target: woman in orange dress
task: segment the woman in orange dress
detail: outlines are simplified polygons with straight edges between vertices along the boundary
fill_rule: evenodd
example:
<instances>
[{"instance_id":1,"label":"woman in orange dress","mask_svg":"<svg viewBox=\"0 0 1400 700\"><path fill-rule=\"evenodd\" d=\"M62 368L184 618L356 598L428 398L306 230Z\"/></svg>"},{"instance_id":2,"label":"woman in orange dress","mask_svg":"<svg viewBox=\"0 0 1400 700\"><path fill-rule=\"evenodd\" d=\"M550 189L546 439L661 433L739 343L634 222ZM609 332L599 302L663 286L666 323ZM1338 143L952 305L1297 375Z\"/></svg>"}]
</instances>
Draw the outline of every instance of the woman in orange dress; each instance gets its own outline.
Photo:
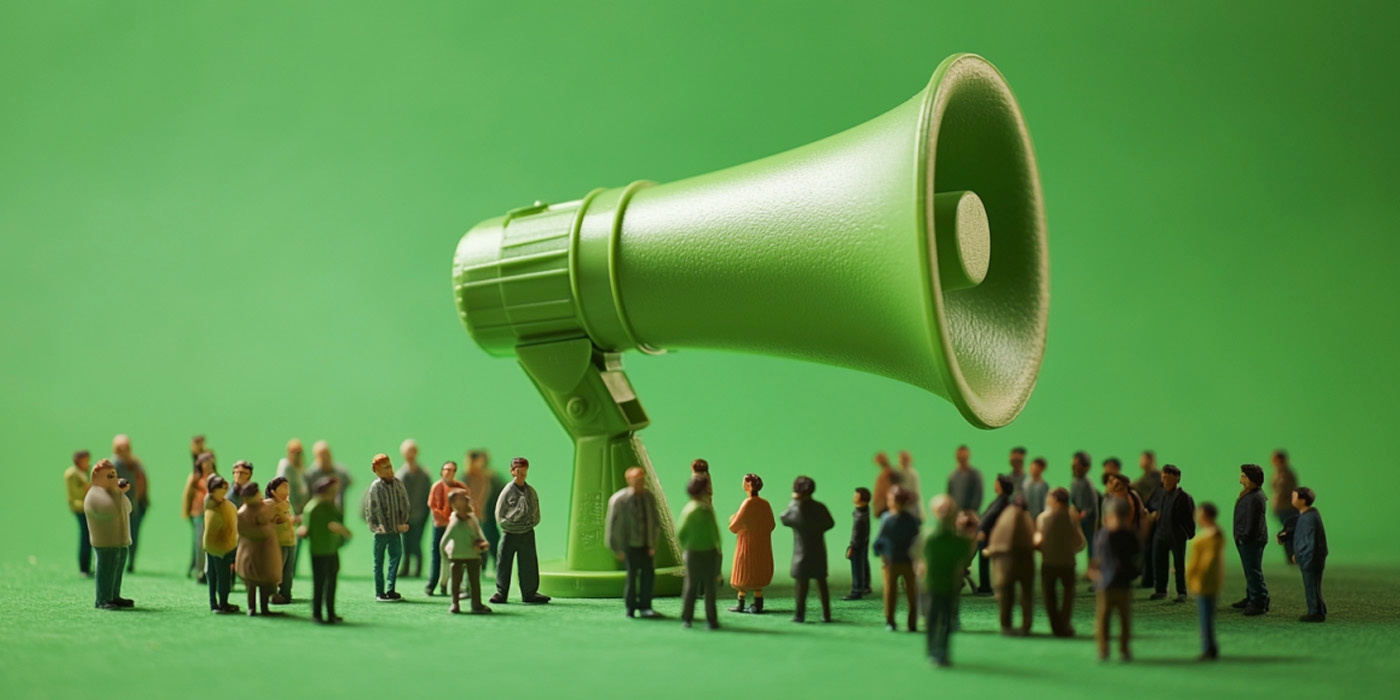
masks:
<instances>
[{"instance_id":1,"label":"woman in orange dress","mask_svg":"<svg viewBox=\"0 0 1400 700\"><path fill-rule=\"evenodd\" d=\"M730 582L732 587L738 591L738 604L728 609L732 612L763 613L763 589L771 583L774 572L774 565L771 535L776 525L771 505L759 495L764 483L760 477L751 473L743 478L743 489L748 495L736 513L729 520L729 530L737 535L737 543L734 555ZM754 595L753 604L746 608L745 601L747 591L752 591Z\"/></svg>"}]
</instances>

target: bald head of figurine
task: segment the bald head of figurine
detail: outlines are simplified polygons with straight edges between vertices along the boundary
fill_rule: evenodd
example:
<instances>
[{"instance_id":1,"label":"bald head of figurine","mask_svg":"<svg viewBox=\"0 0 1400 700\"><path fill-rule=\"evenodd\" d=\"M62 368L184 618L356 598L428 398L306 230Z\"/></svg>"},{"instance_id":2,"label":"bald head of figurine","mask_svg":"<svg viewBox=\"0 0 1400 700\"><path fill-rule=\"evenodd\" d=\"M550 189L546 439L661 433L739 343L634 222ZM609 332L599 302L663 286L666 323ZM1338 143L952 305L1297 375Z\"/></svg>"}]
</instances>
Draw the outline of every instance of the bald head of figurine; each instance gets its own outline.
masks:
<instances>
[{"instance_id":1,"label":"bald head of figurine","mask_svg":"<svg viewBox=\"0 0 1400 700\"><path fill-rule=\"evenodd\" d=\"M394 480L394 474L392 462L386 454L381 453L375 455L372 460L372 470L377 477L386 482Z\"/></svg>"},{"instance_id":2,"label":"bald head of figurine","mask_svg":"<svg viewBox=\"0 0 1400 700\"><path fill-rule=\"evenodd\" d=\"M119 434L113 438L113 452L116 457L125 460L131 458L131 445L130 438L124 434Z\"/></svg>"},{"instance_id":3,"label":"bald head of figurine","mask_svg":"<svg viewBox=\"0 0 1400 700\"><path fill-rule=\"evenodd\" d=\"M318 440L313 446L313 456L318 466L325 470L329 471L333 465L332 460L332 453L327 441L323 440Z\"/></svg>"},{"instance_id":4,"label":"bald head of figurine","mask_svg":"<svg viewBox=\"0 0 1400 700\"><path fill-rule=\"evenodd\" d=\"M510 472L516 485L521 486L525 485L530 464L527 459L522 457L517 457L511 460Z\"/></svg>"},{"instance_id":5,"label":"bald head of figurine","mask_svg":"<svg viewBox=\"0 0 1400 700\"><path fill-rule=\"evenodd\" d=\"M944 526L953 526L958 512L956 501L951 497L946 494L940 494L931 499L929 506L930 512L935 521Z\"/></svg>"},{"instance_id":6,"label":"bald head of figurine","mask_svg":"<svg viewBox=\"0 0 1400 700\"><path fill-rule=\"evenodd\" d=\"M464 520L473 512L473 504L468 491L463 489L454 489L448 493L448 502L453 511L460 520Z\"/></svg>"},{"instance_id":7,"label":"bald head of figurine","mask_svg":"<svg viewBox=\"0 0 1400 700\"><path fill-rule=\"evenodd\" d=\"M639 493L646 490L646 471L639 467L631 467L625 473L625 478L630 488L635 492Z\"/></svg>"},{"instance_id":8,"label":"bald head of figurine","mask_svg":"<svg viewBox=\"0 0 1400 700\"><path fill-rule=\"evenodd\" d=\"M418 447L415 440L407 439L401 443L400 450L401 454L406 462L411 465L416 464L418 452Z\"/></svg>"},{"instance_id":9,"label":"bald head of figurine","mask_svg":"<svg viewBox=\"0 0 1400 700\"><path fill-rule=\"evenodd\" d=\"M114 464L108 459L103 458L93 465L91 473L91 485L94 487L100 487L112 491L119 490L118 479Z\"/></svg>"},{"instance_id":10,"label":"bald head of figurine","mask_svg":"<svg viewBox=\"0 0 1400 700\"><path fill-rule=\"evenodd\" d=\"M304 454L304 449L300 440L294 438L287 443L286 448L286 454L288 462L296 467L301 467Z\"/></svg>"}]
</instances>

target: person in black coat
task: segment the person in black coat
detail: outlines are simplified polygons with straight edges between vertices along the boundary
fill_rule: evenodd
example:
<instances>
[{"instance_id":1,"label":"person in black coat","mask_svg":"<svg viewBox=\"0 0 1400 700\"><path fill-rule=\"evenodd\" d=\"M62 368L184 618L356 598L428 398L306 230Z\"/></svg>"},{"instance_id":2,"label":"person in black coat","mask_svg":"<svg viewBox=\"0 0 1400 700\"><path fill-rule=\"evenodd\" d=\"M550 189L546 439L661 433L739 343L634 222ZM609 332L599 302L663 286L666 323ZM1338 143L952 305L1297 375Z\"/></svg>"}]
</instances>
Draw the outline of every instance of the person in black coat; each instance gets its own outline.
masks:
<instances>
[{"instance_id":1,"label":"person in black coat","mask_svg":"<svg viewBox=\"0 0 1400 700\"><path fill-rule=\"evenodd\" d=\"M1169 556L1175 572L1176 603L1187 601L1185 574L1185 556L1187 543L1195 536L1195 506L1193 498L1179 486L1182 471L1174 465L1166 465L1161 471L1162 486L1153 494L1152 501L1155 509L1152 515L1152 551L1155 591L1150 599L1159 600L1167 598Z\"/></svg>"},{"instance_id":2,"label":"person in black coat","mask_svg":"<svg viewBox=\"0 0 1400 700\"><path fill-rule=\"evenodd\" d=\"M1262 490L1264 475L1261 466L1250 464L1241 465L1240 483L1244 488L1235 504L1233 535L1246 581L1246 597L1232 605L1236 609L1243 609L1246 616L1261 615L1269 611L1270 605L1269 593L1262 573L1262 558L1268 543L1266 517L1268 499Z\"/></svg>"},{"instance_id":3,"label":"person in black coat","mask_svg":"<svg viewBox=\"0 0 1400 700\"><path fill-rule=\"evenodd\" d=\"M1316 496L1312 488L1300 487L1292 492L1292 505L1298 512L1293 528L1279 533L1279 540L1286 545L1291 543L1294 559L1302 574L1308 613L1299 619L1303 622L1322 622L1326 620L1327 608L1321 592L1321 584L1328 551L1325 531L1320 514L1313 506Z\"/></svg>"},{"instance_id":4,"label":"person in black coat","mask_svg":"<svg viewBox=\"0 0 1400 700\"><path fill-rule=\"evenodd\" d=\"M852 589L842 600L859 600L865 595L871 593L871 575L869 559L871 520L871 491L863 487L857 487L855 491L851 538L846 551L846 558L851 561Z\"/></svg>"},{"instance_id":5,"label":"person in black coat","mask_svg":"<svg viewBox=\"0 0 1400 700\"><path fill-rule=\"evenodd\" d=\"M990 560L980 552L986 545L999 517L1008 505L1015 490L1014 480L1008 475L997 475L994 486L996 497L981 516L978 532L978 540L979 578L977 591L978 595L989 595L993 593L990 570Z\"/></svg>"},{"instance_id":6,"label":"person in black coat","mask_svg":"<svg viewBox=\"0 0 1400 700\"><path fill-rule=\"evenodd\" d=\"M810 582L815 578L821 601L824 622L831 622L830 597L827 581L828 563L824 534L834 527L834 520L826 506L812 498L816 484L810 477L798 476L793 485L792 501L780 518L784 525L794 530L794 540L791 573L796 583L796 609L793 622L805 622L805 607Z\"/></svg>"}]
</instances>

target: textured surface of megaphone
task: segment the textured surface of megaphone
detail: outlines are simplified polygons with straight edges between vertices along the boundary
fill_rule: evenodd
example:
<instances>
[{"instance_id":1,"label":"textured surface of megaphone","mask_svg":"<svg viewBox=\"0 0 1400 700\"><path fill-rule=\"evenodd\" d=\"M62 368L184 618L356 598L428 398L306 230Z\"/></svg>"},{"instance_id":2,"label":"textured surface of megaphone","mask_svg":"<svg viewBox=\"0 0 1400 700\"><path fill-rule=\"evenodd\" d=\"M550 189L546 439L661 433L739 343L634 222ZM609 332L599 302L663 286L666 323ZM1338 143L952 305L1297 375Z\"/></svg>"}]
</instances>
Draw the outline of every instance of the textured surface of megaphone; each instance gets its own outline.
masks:
<instances>
[{"instance_id":1,"label":"textured surface of megaphone","mask_svg":"<svg viewBox=\"0 0 1400 700\"><path fill-rule=\"evenodd\" d=\"M530 207L479 224L462 239L454 264L461 317L479 344L493 354L510 355L520 346L586 337L602 351L708 348L793 357L871 372L920 386L951 401L972 425L1003 426L1019 413L1033 389L1045 345L1049 299L1045 217L1039 179L1028 131L1008 84L990 62L963 53L943 61L925 90L880 117L820 141L758 161L668 184L634 183L624 188L596 190L578 202Z\"/></svg>"}]
</instances>

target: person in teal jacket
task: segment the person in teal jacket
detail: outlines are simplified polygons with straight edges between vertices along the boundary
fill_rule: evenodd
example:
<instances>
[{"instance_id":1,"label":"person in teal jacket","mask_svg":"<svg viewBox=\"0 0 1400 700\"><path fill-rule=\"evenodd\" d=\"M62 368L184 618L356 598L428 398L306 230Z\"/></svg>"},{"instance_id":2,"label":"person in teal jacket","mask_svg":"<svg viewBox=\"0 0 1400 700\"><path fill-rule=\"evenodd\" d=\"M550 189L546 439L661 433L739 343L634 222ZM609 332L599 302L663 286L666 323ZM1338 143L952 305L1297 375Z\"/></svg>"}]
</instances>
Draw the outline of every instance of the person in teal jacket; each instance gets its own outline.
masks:
<instances>
[{"instance_id":1,"label":"person in teal jacket","mask_svg":"<svg viewBox=\"0 0 1400 700\"><path fill-rule=\"evenodd\" d=\"M704 590L706 619L709 629L718 629L717 598L722 561L720 533L714 512L709 500L710 481L707 477L696 475L688 483L687 492L691 499L681 512L677 538L683 551L685 574L683 593L682 622L685 628L691 628L697 595L700 589Z\"/></svg>"}]
</instances>

